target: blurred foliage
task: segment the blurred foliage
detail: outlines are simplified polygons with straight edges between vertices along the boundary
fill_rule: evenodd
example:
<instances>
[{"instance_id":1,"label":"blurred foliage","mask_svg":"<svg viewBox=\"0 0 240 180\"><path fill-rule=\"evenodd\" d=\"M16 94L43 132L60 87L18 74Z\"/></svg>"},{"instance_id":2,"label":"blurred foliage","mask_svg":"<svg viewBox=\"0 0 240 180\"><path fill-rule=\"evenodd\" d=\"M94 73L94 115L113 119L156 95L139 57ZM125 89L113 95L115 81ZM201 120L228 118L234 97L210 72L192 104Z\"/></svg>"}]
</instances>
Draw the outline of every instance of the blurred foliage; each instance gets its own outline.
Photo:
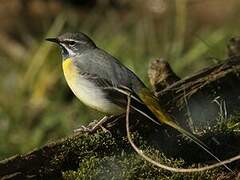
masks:
<instances>
[{"instance_id":1,"label":"blurred foliage","mask_svg":"<svg viewBox=\"0 0 240 180\"><path fill-rule=\"evenodd\" d=\"M177 74L183 77L224 59L226 43L229 38L239 33L240 22L240 2L236 0L225 1L221 0L151 0L147 1L141 0L128 1L94 0L89 1L23 0L13 0L9 1L3 0L0 5L0 18L1 22L0 33L0 141L0 159L38 147L50 140L65 136L72 133L73 129L94 119L101 117L101 114L86 107L73 96L65 82L61 68L61 58L58 49L45 42L43 38L56 36L66 31L83 31L92 37L98 46L106 50L118 58L141 77L147 85L147 69L149 60L162 57L168 60Z\"/></svg>"}]
</instances>

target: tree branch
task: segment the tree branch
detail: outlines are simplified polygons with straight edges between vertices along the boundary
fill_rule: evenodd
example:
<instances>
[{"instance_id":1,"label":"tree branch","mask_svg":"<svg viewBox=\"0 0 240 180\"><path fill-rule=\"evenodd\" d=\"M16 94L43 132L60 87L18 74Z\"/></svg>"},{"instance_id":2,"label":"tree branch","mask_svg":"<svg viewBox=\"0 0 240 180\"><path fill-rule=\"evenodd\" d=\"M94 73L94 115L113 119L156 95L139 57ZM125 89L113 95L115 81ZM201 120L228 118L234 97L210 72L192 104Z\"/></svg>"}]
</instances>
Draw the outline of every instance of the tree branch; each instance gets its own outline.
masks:
<instances>
[{"instance_id":1,"label":"tree branch","mask_svg":"<svg viewBox=\"0 0 240 180\"><path fill-rule=\"evenodd\" d=\"M206 69L190 77L180 80L175 83L171 81L166 88L166 81L161 85L162 79L159 75L160 80L154 79L150 79L153 85L160 83L161 88L154 88L162 106L166 108L171 115L183 126L190 128L193 132L201 134L207 128L213 128L219 121L219 112L222 112L221 120L225 120L238 111L239 112L240 103L239 99L240 93L240 79L239 75L240 71L240 57L232 56L223 63ZM4 160L0 162L0 177L7 179L22 178L35 178L60 177L62 172L69 170L74 170L78 168L83 159L87 157L98 156L102 157L116 155L123 149L131 149L127 141L126 141L123 121L125 117L119 119L116 125L107 127L111 134L100 131L96 133L90 134L85 133L71 136L46 145L39 149L23 155L17 155L8 159ZM235 151L239 152L239 135L229 133L228 136L210 131L209 135L208 133L201 137L207 141L213 136L227 143L217 148L222 147L221 151L226 151L230 142L236 146L233 147L238 147ZM174 150L178 153L187 154L186 146L191 151L194 146L188 145ZM165 147L164 143L169 143L169 133L166 139L163 138L161 147ZM137 123L136 119L143 119L135 114L132 119ZM226 107L227 115L224 114L224 107ZM108 121L114 121L114 117ZM149 127L155 127L150 123ZM150 141L154 141L153 135ZM158 130L155 135L160 133ZM132 127L136 130L138 127ZM147 129L145 125L143 129ZM172 141L176 144L177 141ZM174 81L178 78L176 76ZM105 126L108 126L108 122Z\"/></svg>"}]
</instances>

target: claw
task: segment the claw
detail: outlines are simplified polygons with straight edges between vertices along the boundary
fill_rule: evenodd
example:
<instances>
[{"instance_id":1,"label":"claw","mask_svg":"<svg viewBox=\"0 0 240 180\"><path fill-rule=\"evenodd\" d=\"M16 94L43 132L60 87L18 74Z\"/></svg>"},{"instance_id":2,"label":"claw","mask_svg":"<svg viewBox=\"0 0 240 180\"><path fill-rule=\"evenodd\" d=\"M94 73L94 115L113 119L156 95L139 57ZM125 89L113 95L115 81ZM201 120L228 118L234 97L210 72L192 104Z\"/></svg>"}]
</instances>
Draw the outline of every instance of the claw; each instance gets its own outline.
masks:
<instances>
[{"instance_id":1,"label":"claw","mask_svg":"<svg viewBox=\"0 0 240 180\"><path fill-rule=\"evenodd\" d=\"M80 128L74 129L74 131L72 132L77 133L81 133L92 132L91 129L92 128L87 127L82 125Z\"/></svg>"},{"instance_id":2,"label":"claw","mask_svg":"<svg viewBox=\"0 0 240 180\"><path fill-rule=\"evenodd\" d=\"M92 133L94 132L100 128L105 132L109 132L106 128L101 125L105 122L106 122L107 119L108 121L108 117L106 116L104 116L101 120L97 121L96 120L92 122L86 127L87 126L82 126L79 128L74 130L73 132L76 133Z\"/></svg>"}]
</instances>

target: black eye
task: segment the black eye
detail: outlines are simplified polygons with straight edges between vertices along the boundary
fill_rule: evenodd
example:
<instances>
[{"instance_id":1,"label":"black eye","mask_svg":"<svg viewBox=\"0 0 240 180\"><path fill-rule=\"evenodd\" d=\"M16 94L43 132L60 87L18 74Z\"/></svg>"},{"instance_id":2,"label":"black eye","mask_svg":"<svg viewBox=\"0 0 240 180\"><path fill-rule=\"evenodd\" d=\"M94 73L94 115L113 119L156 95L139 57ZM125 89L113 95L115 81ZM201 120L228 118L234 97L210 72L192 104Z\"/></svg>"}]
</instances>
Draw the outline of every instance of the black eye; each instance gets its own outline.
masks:
<instances>
[{"instance_id":1,"label":"black eye","mask_svg":"<svg viewBox=\"0 0 240 180\"><path fill-rule=\"evenodd\" d=\"M68 41L68 45L73 46L77 43L74 41Z\"/></svg>"}]
</instances>

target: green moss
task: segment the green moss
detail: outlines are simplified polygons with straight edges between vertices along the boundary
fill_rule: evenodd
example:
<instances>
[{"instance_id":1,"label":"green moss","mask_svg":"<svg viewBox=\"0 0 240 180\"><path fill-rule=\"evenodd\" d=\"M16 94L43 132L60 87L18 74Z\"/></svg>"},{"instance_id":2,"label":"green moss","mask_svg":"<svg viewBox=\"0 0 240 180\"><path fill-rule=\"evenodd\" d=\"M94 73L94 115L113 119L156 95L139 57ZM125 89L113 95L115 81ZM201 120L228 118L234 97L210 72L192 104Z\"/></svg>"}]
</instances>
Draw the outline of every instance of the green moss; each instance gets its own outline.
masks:
<instances>
[{"instance_id":1,"label":"green moss","mask_svg":"<svg viewBox=\"0 0 240 180\"><path fill-rule=\"evenodd\" d=\"M231 177L237 176L226 171L226 169L221 167L205 172L194 173L186 174L170 172L156 167L142 159L133 149L126 138L124 131L116 125L111 129L111 133L107 132L99 131L93 134L89 134L85 133L73 136L51 145L50 149L46 146L38 151L39 157L42 163L38 170L41 177L59 177L63 174L64 179L154 179L215 179L221 177ZM151 126L148 121L147 124L142 123L134 124L131 134L135 144L151 158L160 163L173 167L177 167L181 168L205 166L212 163L210 159L209 155L190 141L175 134L167 133L167 139L162 132L163 128L165 132L167 127L162 127L158 130ZM237 116L211 129L200 138L210 147L214 154L223 159L231 157L239 153L239 138L240 136L238 123L240 118ZM222 145L211 144L213 137L220 141ZM237 172L236 164L230 167ZM122 122L118 124L123 125Z\"/></svg>"},{"instance_id":2,"label":"green moss","mask_svg":"<svg viewBox=\"0 0 240 180\"><path fill-rule=\"evenodd\" d=\"M135 153L128 143L124 137L115 138L112 136L100 133L87 137L85 142L78 142L79 148L83 144L92 148L95 144L95 148L100 142L105 147L104 151L95 151L93 148L91 151L83 152L79 149L81 153L86 153L83 158L79 157L79 167L75 170L71 170L63 171L63 175L64 179L174 179L215 179L221 177L228 178L232 176L232 174L224 171L222 167L211 170L205 172L191 173L187 174L170 172L156 167L145 161ZM166 165L174 167L188 167L186 164L184 160L180 159L171 159L167 158L164 154L150 146L143 140L144 138L140 136L136 133L134 133L134 138L137 144L139 144L141 149L155 160ZM193 164L189 167L196 167L198 166ZM205 164L201 164L202 167ZM75 144L72 146L75 147Z\"/></svg>"},{"instance_id":3,"label":"green moss","mask_svg":"<svg viewBox=\"0 0 240 180\"><path fill-rule=\"evenodd\" d=\"M210 179L216 177L218 177L224 173L220 170L222 169L217 169L212 171L197 173L186 174L176 173L169 172L159 168L157 168L148 163L132 152L131 154L125 153L120 154L122 155L105 156L101 158L95 156L89 157L81 161L79 168L75 171L68 171L64 172L64 178L67 179L137 179L135 178L142 179L183 179L187 178L194 179ZM170 166L176 167L180 167L184 162L181 160L170 160L165 157L158 152L153 150L147 150L148 153L154 154L153 158L157 161L161 162Z\"/></svg>"}]
</instances>

